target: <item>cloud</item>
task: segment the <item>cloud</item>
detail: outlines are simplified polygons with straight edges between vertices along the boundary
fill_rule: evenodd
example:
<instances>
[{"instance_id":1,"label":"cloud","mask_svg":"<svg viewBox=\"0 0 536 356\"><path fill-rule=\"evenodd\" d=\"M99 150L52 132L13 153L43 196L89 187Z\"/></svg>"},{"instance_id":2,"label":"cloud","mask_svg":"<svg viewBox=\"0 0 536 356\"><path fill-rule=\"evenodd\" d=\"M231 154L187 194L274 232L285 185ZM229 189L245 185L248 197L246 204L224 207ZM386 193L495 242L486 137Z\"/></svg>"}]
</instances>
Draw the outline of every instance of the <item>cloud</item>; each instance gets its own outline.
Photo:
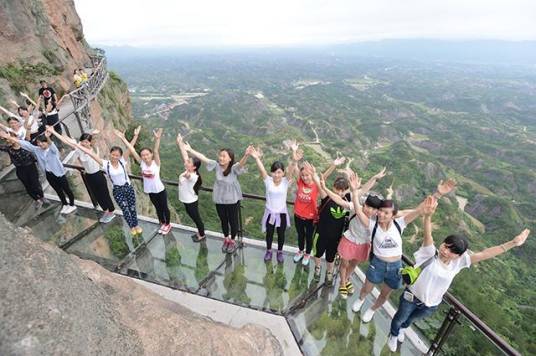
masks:
<instances>
[{"instance_id":1,"label":"cloud","mask_svg":"<svg viewBox=\"0 0 536 356\"><path fill-rule=\"evenodd\" d=\"M409 0L401 1L383 0L369 1L347 0L272 0L268 1L240 0L215 1L203 0L189 1L149 0L112 1L108 0L75 0L76 7L81 18L87 40L91 43L110 45L151 46L160 47L285 45L304 44L323 44L396 38L481 39L536 40L536 0L513 0L509 1L483 0Z\"/></svg>"}]
</instances>

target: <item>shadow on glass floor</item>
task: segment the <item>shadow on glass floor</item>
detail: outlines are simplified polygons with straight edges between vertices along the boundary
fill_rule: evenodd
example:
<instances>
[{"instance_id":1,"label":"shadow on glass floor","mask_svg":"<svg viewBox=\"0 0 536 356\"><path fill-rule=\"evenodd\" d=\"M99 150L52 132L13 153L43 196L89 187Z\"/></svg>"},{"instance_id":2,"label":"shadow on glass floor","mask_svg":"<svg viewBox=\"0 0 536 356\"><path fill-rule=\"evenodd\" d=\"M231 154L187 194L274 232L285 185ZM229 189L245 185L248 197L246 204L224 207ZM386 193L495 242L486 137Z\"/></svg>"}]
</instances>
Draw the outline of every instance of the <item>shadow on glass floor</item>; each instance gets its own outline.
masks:
<instances>
[{"instance_id":1,"label":"shadow on glass floor","mask_svg":"<svg viewBox=\"0 0 536 356\"><path fill-rule=\"evenodd\" d=\"M314 293L301 308L296 309L287 315L288 322L301 348L305 355L386 355L391 354L386 345L391 319L382 307L376 312L372 321L368 323L362 323L359 314L352 311L351 307L362 285L355 273L351 278L356 290L354 295L345 300L338 295L339 277L333 287L327 287L323 286ZM406 339L399 349L400 355L421 355L420 351L412 344L410 340ZM372 305L373 299L368 297L362 310L366 309Z\"/></svg>"}]
</instances>

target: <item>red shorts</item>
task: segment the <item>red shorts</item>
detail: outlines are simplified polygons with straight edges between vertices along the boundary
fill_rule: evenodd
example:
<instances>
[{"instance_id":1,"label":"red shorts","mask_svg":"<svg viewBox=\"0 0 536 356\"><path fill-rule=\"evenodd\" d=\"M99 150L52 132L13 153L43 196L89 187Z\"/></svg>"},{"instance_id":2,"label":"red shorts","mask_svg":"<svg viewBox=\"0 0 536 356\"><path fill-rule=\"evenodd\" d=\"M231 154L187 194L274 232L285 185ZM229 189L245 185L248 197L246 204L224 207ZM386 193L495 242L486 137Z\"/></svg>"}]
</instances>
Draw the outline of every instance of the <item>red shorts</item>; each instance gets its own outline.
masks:
<instances>
[{"instance_id":1,"label":"red shorts","mask_svg":"<svg viewBox=\"0 0 536 356\"><path fill-rule=\"evenodd\" d=\"M369 256L370 247L370 243L358 244L353 243L343 236L340 241L338 248L338 253L341 258L349 261L353 260L359 262L364 262L368 260Z\"/></svg>"}]
</instances>

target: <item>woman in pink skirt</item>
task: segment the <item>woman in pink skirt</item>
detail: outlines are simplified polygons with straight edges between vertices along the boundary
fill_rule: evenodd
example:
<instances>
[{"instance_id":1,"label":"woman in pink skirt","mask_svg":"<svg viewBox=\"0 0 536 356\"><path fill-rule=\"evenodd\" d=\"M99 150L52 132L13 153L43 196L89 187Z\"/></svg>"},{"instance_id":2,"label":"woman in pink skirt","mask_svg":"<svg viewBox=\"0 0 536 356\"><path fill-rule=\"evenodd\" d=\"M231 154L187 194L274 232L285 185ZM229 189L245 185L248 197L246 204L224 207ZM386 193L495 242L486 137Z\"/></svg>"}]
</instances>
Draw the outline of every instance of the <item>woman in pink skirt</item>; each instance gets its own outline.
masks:
<instances>
[{"instance_id":1,"label":"woman in pink skirt","mask_svg":"<svg viewBox=\"0 0 536 356\"><path fill-rule=\"evenodd\" d=\"M338 204L344 206L348 205L348 209L354 213L350 217L348 229L344 232L339 244L337 251L341 259L341 264L340 271L341 281L339 291L340 296L345 299L354 293L354 288L352 284L349 280L349 277L357 265L368 260L370 251L370 232L368 226L364 226L356 217L357 204L363 203L363 211L369 218L374 217L383 199L375 194L367 194L377 181L385 176L385 168L373 177L358 190L357 196L352 196L352 202L342 201L338 195L326 189L326 193Z\"/></svg>"}]
</instances>

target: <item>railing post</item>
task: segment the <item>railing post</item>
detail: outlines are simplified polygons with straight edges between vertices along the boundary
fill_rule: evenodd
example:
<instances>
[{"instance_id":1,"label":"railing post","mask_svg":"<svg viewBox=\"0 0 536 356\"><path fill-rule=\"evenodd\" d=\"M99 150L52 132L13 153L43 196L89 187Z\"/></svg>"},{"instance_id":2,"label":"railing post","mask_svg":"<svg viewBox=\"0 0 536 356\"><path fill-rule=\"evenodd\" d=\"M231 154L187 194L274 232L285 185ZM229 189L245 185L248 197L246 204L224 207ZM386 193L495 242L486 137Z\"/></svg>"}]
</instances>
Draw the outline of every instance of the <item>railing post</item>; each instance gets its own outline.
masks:
<instances>
[{"instance_id":1,"label":"railing post","mask_svg":"<svg viewBox=\"0 0 536 356\"><path fill-rule=\"evenodd\" d=\"M446 340L452 331L452 330L460 315L460 311L457 308L451 307L450 308L440 328L437 333L435 338L430 347L427 353L428 356L433 356L437 355Z\"/></svg>"}]
</instances>

